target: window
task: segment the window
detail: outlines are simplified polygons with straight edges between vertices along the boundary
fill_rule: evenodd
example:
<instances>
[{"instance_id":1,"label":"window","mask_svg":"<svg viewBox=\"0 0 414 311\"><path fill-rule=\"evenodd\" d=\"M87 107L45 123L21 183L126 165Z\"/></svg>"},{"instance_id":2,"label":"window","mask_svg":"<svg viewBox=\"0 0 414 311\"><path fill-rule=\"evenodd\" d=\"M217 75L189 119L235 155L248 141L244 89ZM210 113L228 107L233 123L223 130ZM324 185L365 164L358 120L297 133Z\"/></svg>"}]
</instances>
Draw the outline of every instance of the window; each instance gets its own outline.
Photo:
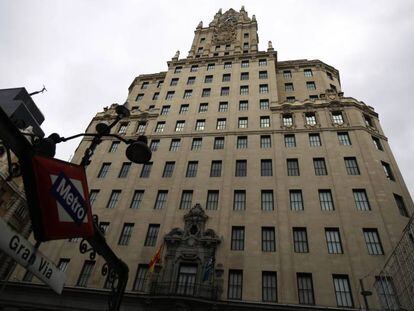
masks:
<instances>
[{"instance_id":1,"label":"window","mask_svg":"<svg viewBox=\"0 0 414 311\"><path fill-rule=\"evenodd\" d=\"M178 84L179 78L172 78L171 83L170 81L170 86L176 86Z\"/></svg>"},{"instance_id":2,"label":"window","mask_svg":"<svg viewBox=\"0 0 414 311\"><path fill-rule=\"evenodd\" d=\"M243 60L241 63L241 68L248 68L249 66L249 60Z\"/></svg>"},{"instance_id":3,"label":"window","mask_svg":"<svg viewBox=\"0 0 414 311\"><path fill-rule=\"evenodd\" d=\"M231 79L231 74L223 74L222 78L222 82L229 82ZM222 92L223 94L223 90L222 88ZM228 96L228 93L227 94Z\"/></svg>"},{"instance_id":4,"label":"window","mask_svg":"<svg viewBox=\"0 0 414 311\"><path fill-rule=\"evenodd\" d=\"M274 209L274 201L273 190L261 190L261 210L264 211L273 211Z\"/></svg>"},{"instance_id":5,"label":"window","mask_svg":"<svg viewBox=\"0 0 414 311\"><path fill-rule=\"evenodd\" d=\"M317 100L319 98L318 95L309 95L309 99L315 101L313 100Z\"/></svg>"},{"instance_id":6,"label":"window","mask_svg":"<svg viewBox=\"0 0 414 311\"><path fill-rule=\"evenodd\" d=\"M95 261L86 260L84 263L76 285L80 287L87 287L87 284L90 277L92 273L93 268L95 264Z\"/></svg>"},{"instance_id":7,"label":"window","mask_svg":"<svg viewBox=\"0 0 414 311\"><path fill-rule=\"evenodd\" d=\"M248 42L244 42L243 45L243 49L248 49L249 47L249 43Z\"/></svg>"},{"instance_id":8,"label":"window","mask_svg":"<svg viewBox=\"0 0 414 311\"><path fill-rule=\"evenodd\" d=\"M168 192L167 190L159 190L157 194L156 200L155 202L154 209L163 209L165 206L167 200Z\"/></svg>"},{"instance_id":9,"label":"window","mask_svg":"<svg viewBox=\"0 0 414 311\"><path fill-rule=\"evenodd\" d=\"M293 116L290 114L283 114L282 117L282 122L283 126L288 127L294 126L293 125Z\"/></svg>"},{"instance_id":10,"label":"window","mask_svg":"<svg viewBox=\"0 0 414 311\"><path fill-rule=\"evenodd\" d=\"M148 110L151 110L155 108L155 105L149 105Z\"/></svg>"},{"instance_id":11,"label":"window","mask_svg":"<svg viewBox=\"0 0 414 311\"><path fill-rule=\"evenodd\" d=\"M360 173L356 158L354 157L348 157L344 158L346 169L348 175L359 175Z\"/></svg>"},{"instance_id":12,"label":"window","mask_svg":"<svg viewBox=\"0 0 414 311\"><path fill-rule=\"evenodd\" d=\"M262 227L262 251L265 252L275 252L276 250L275 227Z\"/></svg>"},{"instance_id":13,"label":"window","mask_svg":"<svg viewBox=\"0 0 414 311\"><path fill-rule=\"evenodd\" d=\"M137 291L141 292L145 291L145 287L147 278L148 269L148 265L144 264L139 264L138 266L136 275L133 287L133 291Z\"/></svg>"},{"instance_id":14,"label":"window","mask_svg":"<svg viewBox=\"0 0 414 311\"><path fill-rule=\"evenodd\" d=\"M376 137L372 136L372 140L374 145L376 149L382 151L384 150L380 139Z\"/></svg>"},{"instance_id":15,"label":"window","mask_svg":"<svg viewBox=\"0 0 414 311\"><path fill-rule=\"evenodd\" d=\"M271 176L273 175L272 170L272 160L270 159L265 159L261 160L261 176Z\"/></svg>"},{"instance_id":16,"label":"window","mask_svg":"<svg viewBox=\"0 0 414 311\"><path fill-rule=\"evenodd\" d=\"M97 197L100 191L101 190L91 190L89 196L89 201L91 206L93 205L96 200Z\"/></svg>"},{"instance_id":17,"label":"window","mask_svg":"<svg viewBox=\"0 0 414 311\"><path fill-rule=\"evenodd\" d=\"M315 113L313 112L307 112L309 113L305 113L306 124L312 126L313 126L317 124L316 117Z\"/></svg>"},{"instance_id":18,"label":"window","mask_svg":"<svg viewBox=\"0 0 414 311\"><path fill-rule=\"evenodd\" d=\"M182 69L182 66L177 66L174 71L174 73L181 73Z\"/></svg>"},{"instance_id":19,"label":"window","mask_svg":"<svg viewBox=\"0 0 414 311\"><path fill-rule=\"evenodd\" d=\"M224 149L224 137L215 137L214 140L214 144L213 149Z\"/></svg>"},{"instance_id":20,"label":"window","mask_svg":"<svg viewBox=\"0 0 414 311\"><path fill-rule=\"evenodd\" d=\"M304 209L303 202L302 191L300 190L291 190L289 191L290 201L290 207L292 211L303 211Z\"/></svg>"},{"instance_id":21,"label":"window","mask_svg":"<svg viewBox=\"0 0 414 311\"><path fill-rule=\"evenodd\" d=\"M246 208L246 191L244 190L236 190L234 191L233 210L239 211L247 209Z\"/></svg>"},{"instance_id":22,"label":"window","mask_svg":"<svg viewBox=\"0 0 414 311\"><path fill-rule=\"evenodd\" d=\"M172 139L170 145L169 151L178 151L180 147L181 141L181 139Z\"/></svg>"},{"instance_id":23,"label":"window","mask_svg":"<svg viewBox=\"0 0 414 311\"><path fill-rule=\"evenodd\" d=\"M188 112L189 110L189 105L187 104L182 104L180 107L179 114L184 114Z\"/></svg>"},{"instance_id":24,"label":"window","mask_svg":"<svg viewBox=\"0 0 414 311\"><path fill-rule=\"evenodd\" d=\"M199 113L207 112L208 110L208 103L201 103L199 106Z\"/></svg>"},{"instance_id":25,"label":"window","mask_svg":"<svg viewBox=\"0 0 414 311\"><path fill-rule=\"evenodd\" d=\"M138 125L137 129L137 133L141 134L144 133L146 128L147 124L146 122L139 122ZM167 114L169 110L169 105L168 108L167 107L164 111L165 116Z\"/></svg>"},{"instance_id":26,"label":"window","mask_svg":"<svg viewBox=\"0 0 414 311\"><path fill-rule=\"evenodd\" d=\"M57 266L57 268L63 272L65 272L67 269L68 265L70 261L70 259L66 258L60 258L59 262Z\"/></svg>"},{"instance_id":27,"label":"window","mask_svg":"<svg viewBox=\"0 0 414 311\"><path fill-rule=\"evenodd\" d=\"M363 189L353 189L353 193L355 204L357 209L361 211L370 211L371 209L369 201L365 190Z\"/></svg>"},{"instance_id":28,"label":"window","mask_svg":"<svg viewBox=\"0 0 414 311\"><path fill-rule=\"evenodd\" d=\"M243 177L247 176L247 160L236 160L235 176L238 177Z\"/></svg>"},{"instance_id":29,"label":"window","mask_svg":"<svg viewBox=\"0 0 414 311\"><path fill-rule=\"evenodd\" d=\"M341 111L336 111L332 112L332 120L334 124L342 125L344 123L344 119Z\"/></svg>"},{"instance_id":30,"label":"window","mask_svg":"<svg viewBox=\"0 0 414 311\"><path fill-rule=\"evenodd\" d=\"M156 134L157 133L162 133L164 130L165 126L165 122L163 121L159 122L158 121L155 129Z\"/></svg>"},{"instance_id":31,"label":"window","mask_svg":"<svg viewBox=\"0 0 414 311\"><path fill-rule=\"evenodd\" d=\"M125 223L122 230L120 237L118 241L118 245L128 245L132 232L134 225L133 223Z\"/></svg>"},{"instance_id":32,"label":"window","mask_svg":"<svg viewBox=\"0 0 414 311\"><path fill-rule=\"evenodd\" d=\"M260 84L259 87L259 93L264 94L262 93L267 93L269 92L268 85L266 84Z\"/></svg>"},{"instance_id":33,"label":"window","mask_svg":"<svg viewBox=\"0 0 414 311\"><path fill-rule=\"evenodd\" d=\"M332 195L331 190L327 189L328 190L318 190L319 198L321 209L321 210L326 211L331 211L335 210L334 205L333 199Z\"/></svg>"},{"instance_id":34,"label":"window","mask_svg":"<svg viewBox=\"0 0 414 311\"><path fill-rule=\"evenodd\" d=\"M137 94L135 101L141 101L143 99L144 95L143 93L138 93L140 94Z\"/></svg>"},{"instance_id":35,"label":"window","mask_svg":"<svg viewBox=\"0 0 414 311\"><path fill-rule=\"evenodd\" d=\"M294 251L297 253L307 253L309 252L308 243L307 233L306 228L293 228L293 233Z\"/></svg>"},{"instance_id":36,"label":"window","mask_svg":"<svg viewBox=\"0 0 414 311\"><path fill-rule=\"evenodd\" d=\"M160 226L159 224L149 224L149 225L145 241L144 246L155 246L156 244L158 234Z\"/></svg>"},{"instance_id":37,"label":"window","mask_svg":"<svg viewBox=\"0 0 414 311\"><path fill-rule=\"evenodd\" d=\"M216 129L225 129L226 127L226 119L222 119L224 118L220 119L217 119L217 122Z\"/></svg>"},{"instance_id":38,"label":"window","mask_svg":"<svg viewBox=\"0 0 414 311\"><path fill-rule=\"evenodd\" d=\"M392 181L395 181L395 178L391 169L391 167L388 163L381 161L382 166L385 174L386 178Z\"/></svg>"},{"instance_id":39,"label":"window","mask_svg":"<svg viewBox=\"0 0 414 311\"><path fill-rule=\"evenodd\" d=\"M180 120L176 122L175 131L178 132L182 132L184 129L185 125L185 121L181 120Z\"/></svg>"},{"instance_id":40,"label":"window","mask_svg":"<svg viewBox=\"0 0 414 311\"><path fill-rule=\"evenodd\" d=\"M244 111L248 110L248 101L244 100L243 101L239 101L239 111Z\"/></svg>"},{"instance_id":41,"label":"window","mask_svg":"<svg viewBox=\"0 0 414 311\"><path fill-rule=\"evenodd\" d=\"M165 165L162 177L166 178L171 177L172 177L173 171L174 171L175 163L176 162L166 162Z\"/></svg>"},{"instance_id":42,"label":"window","mask_svg":"<svg viewBox=\"0 0 414 311\"><path fill-rule=\"evenodd\" d=\"M212 83L213 79L213 75L206 75L204 81L206 83Z\"/></svg>"},{"instance_id":43,"label":"window","mask_svg":"<svg viewBox=\"0 0 414 311\"><path fill-rule=\"evenodd\" d=\"M312 133L310 134L309 135L309 145L312 147L316 147L321 146L321 142L320 135L319 133Z\"/></svg>"},{"instance_id":44,"label":"window","mask_svg":"<svg viewBox=\"0 0 414 311\"><path fill-rule=\"evenodd\" d=\"M277 274L276 272L268 271L262 271L262 300L265 302L277 302Z\"/></svg>"},{"instance_id":45,"label":"window","mask_svg":"<svg viewBox=\"0 0 414 311\"><path fill-rule=\"evenodd\" d=\"M240 86L240 95L248 95L249 93L249 87L247 86Z\"/></svg>"},{"instance_id":46,"label":"window","mask_svg":"<svg viewBox=\"0 0 414 311\"><path fill-rule=\"evenodd\" d=\"M313 161L315 173L315 175L319 176L323 175L327 175L327 170L324 158L314 158Z\"/></svg>"},{"instance_id":47,"label":"window","mask_svg":"<svg viewBox=\"0 0 414 311\"><path fill-rule=\"evenodd\" d=\"M290 79L292 78L292 74L290 70L284 70L283 73L283 77L286 79Z\"/></svg>"},{"instance_id":48,"label":"window","mask_svg":"<svg viewBox=\"0 0 414 311\"><path fill-rule=\"evenodd\" d=\"M248 140L247 136L238 136L237 139L237 149L244 149L248 148Z\"/></svg>"},{"instance_id":49,"label":"window","mask_svg":"<svg viewBox=\"0 0 414 311\"><path fill-rule=\"evenodd\" d=\"M161 88L163 85L164 81L163 80L159 80L161 81L158 81L157 86L157 88Z\"/></svg>"},{"instance_id":50,"label":"window","mask_svg":"<svg viewBox=\"0 0 414 311\"><path fill-rule=\"evenodd\" d=\"M205 121L204 119L200 119L196 121L196 125L195 130L198 131L203 131L205 128Z\"/></svg>"},{"instance_id":51,"label":"window","mask_svg":"<svg viewBox=\"0 0 414 311\"><path fill-rule=\"evenodd\" d=\"M110 209L112 209L116 207L119 197L121 193L121 190L112 190L111 194L106 207Z\"/></svg>"},{"instance_id":52,"label":"window","mask_svg":"<svg viewBox=\"0 0 414 311\"><path fill-rule=\"evenodd\" d=\"M331 84L330 83L330 87L333 91L337 92L337 89L335 85Z\"/></svg>"},{"instance_id":53,"label":"window","mask_svg":"<svg viewBox=\"0 0 414 311\"><path fill-rule=\"evenodd\" d=\"M207 88L203 89L202 93L202 97L209 97L211 93L211 89L210 88Z\"/></svg>"},{"instance_id":54,"label":"window","mask_svg":"<svg viewBox=\"0 0 414 311\"><path fill-rule=\"evenodd\" d=\"M228 69L232 68L232 63L230 62L225 62L224 65L224 69Z\"/></svg>"},{"instance_id":55,"label":"window","mask_svg":"<svg viewBox=\"0 0 414 311\"><path fill-rule=\"evenodd\" d=\"M175 92L173 91L168 91L165 98L167 100L172 100L174 96Z\"/></svg>"},{"instance_id":56,"label":"window","mask_svg":"<svg viewBox=\"0 0 414 311\"><path fill-rule=\"evenodd\" d=\"M259 79L267 79L268 77L267 71L259 71Z\"/></svg>"},{"instance_id":57,"label":"window","mask_svg":"<svg viewBox=\"0 0 414 311\"><path fill-rule=\"evenodd\" d=\"M244 33L244 38L248 38L249 37L249 33Z\"/></svg>"},{"instance_id":58,"label":"window","mask_svg":"<svg viewBox=\"0 0 414 311\"><path fill-rule=\"evenodd\" d=\"M267 66L267 60L265 59L259 59L259 67L266 66Z\"/></svg>"},{"instance_id":59,"label":"window","mask_svg":"<svg viewBox=\"0 0 414 311\"><path fill-rule=\"evenodd\" d=\"M287 159L287 175L290 176L298 176L300 175L298 159Z\"/></svg>"},{"instance_id":60,"label":"window","mask_svg":"<svg viewBox=\"0 0 414 311\"><path fill-rule=\"evenodd\" d=\"M150 175L151 170L152 166L153 163L151 162L147 163L144 163L142 167L142 169L140 175L141 178L148 178Z\"/></svg>"},{"instance_id":61,"label":"window","mask_svg":"<svg viewBox=\"0 0 414 311\"><path fill-rule=\"evenodd\" d=\"M222 162L223 161L212 161L211 165L210 176L211 177L219 177L221 176Z\"/></svg>"},{"instance_id":62,"label":"window","mask_svg":"<svg viewBox=\"0 0 414 311\"><path fill-rule=\"evenodd\" d=\"M215 66L215 64L213 63L211 63L207 65L207 71L212 70L214 70Z\"/></svg>"},{"instance_id":63,"label":"window","mask_svg":"<svg viewBox=\"0 0 414 311\"><path fill-rule=\"evenodd\" d=\"M122 165L121 169L119 173L118 178L126 178L128 174L129 170L131 166L131 162L124 162Z\"/></svg>"},{"instance_id":64,"label":"window","mask_svg":"<svg viewBox=\"0 0 414 311\"><path fill-rule=\"evenodd\" d=\"M220 102L219 105L218 111L221 112L227 112L228 108L228 103L226 102Z\"/></svg>"},{"instance_id":65,"label":"window","mask_svg":"<svg viewBox=\"0 0 414 311\"><path fill-rule=\"evenodd\" d=\"M159 146L160 146L160 140L158 139L155 139L151 140L150 146L150 150L153 151L157 151Z\"/></svg>"},{"instance_id":66,"label":"window","mask_svg":"<svg viewBox=\"0 0 414 311\"><path fill-rule=\"evenodd\" d=\"M337 134L340 146L341 145L351 145L351 142L348 132L338 132Z\"/></svg>"},{"instance_id":67,"label":"window","mask_svg":"<svg viewBox=\"0 0 414 311\"><path fill-rule=\"evenodd\" d=\"M159 92L155 92L152 99L154 100L158 100L159 96Z\"/></svg>"},{"instance_id":68,"label":"window","mask_svg":"<svg viewBox=\"0 0 414 311\"><path fill-rule=\"evenodd\" d=\"M353 301L352 294L350 286L349 279L347 275L333 275L333 280L336 299L337 305L339 307L352 307L354 306Z\"/></svg>"},{"instance_id":69,"label":"window","mask_svg":"<svg viewBox=\"0 0 414 311\"><path fill-rule=\"evenodd\" d=\"M217 210L218 206L219 198L219 191L217 190L208 190L206 204L206 210Z\"/></svg>"},{"instance_id":70,"label":"window","mask_svg":"<svg viewBox=\"0 0 414 311\"><path fill-rule=\"evenodd\" d=\"M333 76L330 72L326 72L327 75L330 80L333 80Z\"/></svg>"},{"instance_id":71,"label":"window","mask_svg":"<svg viewBox=\"0 0 414 311\"><path fill-rule=\"evenodd\" d=\"M270 127L270 117L268 116L261 116L260 119L260 127L262 128L266 128Z\"/></svg>"},{"instance_id":72,"label":"window","mask_svg":"<svg viewBox=\"0 0 414 311\"><path fill-rule=\"evenodd\" d=\"M193 138L191 148L191 150L200 150L202 145L202 138Z\"/></svg>"},{"instance_id":73,"label":"window","mask_svg":"<svg viewBox=\"0 0 414 311\"><path fill-rule=\"evenodd\" d=\"M196 77L195 77L191 76L193 77L188 77L187 84L188 85L193 85L195 83Z\"/></svg>"},{"instance_id":74,"label":"window","mask_svg":"<svg viewBox=\"0 0 414 311\"><path fill-rule=\"evenodd\" d=\"M271 148L271 137L268 135L261 135L260 140L260 147L264 149L267 148Z\"/></svg>"},{"instance_id":75,"label":"window","mask_svg":"<svg viewBox=\"0 0 414 311\"><path fill-rule=\"evenodd\" d=\"M118 130L118 134L125 134L128 126L128 122L124 122L122 123L121 123Z\"/></svg>"},{"instance_id":76,"label":"window","mask_svg":"<svg viewBox=\"0 0 414 311\"><path fill-rule=\"evenodd\" d=\"M399 195L394 193L394 198L399 211L399 212L402 216L409 217L409 214L407 210L406 206L402 197L402 196Z\"/></svg>"},{"instance_id":77,"label":"window","mask_svg":"<svg viewBox=\"0 0 414 311\"><path fill-rule=\"evenodd\" d=\"M363 233L367 248L370 255L382 255L384 254L382 246L377 229L367 229L363 228Z\"/></svg>"},{"instance_id":78,"label":"window","mask_svg":"<svg viewBox=\"0 0 414 311\"><path fill-rule=\"evenodd\" d=\"M227 87L222 87L220 92L220 96L228 96L230 93L230 88L226 86Z\"/></svg>"},{"instance_id":79,"label":"window","mask_svg":"<svg viewBox=\"0 0 414 311\"><path fill-rule=\"evenodd\" d=\"M240 80L249 80L249 73L247 72L242 72L240 75Z\"/></svg>"},{"instance_id":80,"label":"window","mask_svg":"<svg viewBox=\"0 0 414 311\"><path fill-rule=\"evenodd\" d=\"M113 141L111 145L108 152L111 153L115 153L117 150L120 144L120 142L118 141Z\"/></svg>"},{"instance_id":81,"label":"window","mask_svg":"<svg viewBox=\"0 0 414 311\"><path fill-rule=\"evenodd\" d=\"M108 173L111 163L103 163L101 168L98 174L98 178L102 178L106 177L107 173Z\"/></svg>"},{"instance_id":82,"label":"window","mask_svg":"<svg viewBox=\"0 0 414 311\"><path fill-rule=\"evenodd\" d=\"M325 228L325 233L327 245L328 253L331 254L341 254L343 253L340 235L339 229L337 228Z\"/></svg>"},{"instance_id":83,"label":"window","mask_svg":"<svg viewBox=\"0 0 414 311\"><path fill-rule=\"evenodd\" d=\"M110 223L108 222L100 222L99 224L99 228L101 232L102 233L104 234L102 235L106 235L106 234L109 228Z\"/></svg>"},{"instance_id":84,"label":"window","mask_svg":"<svg viewBox=\"0 0 414 311\"><path fill-rule=\"evenodd\" d=\"M294 88L293 83L285 83L285 91L288 92L293 92L294 90Z\"/></svg>"},{"instance_id":85,"label":"window","mask_svg":"<svg viewBox=\"0 0 414 311\"><path fill-rule=\"evenodd\" d=\"M285 147L296 147L296 143L295 136L294 134L286 134L285 136L284 134L284 139Z\"/></svg>"},{"instance_id":86,"label":"window","mask_svg":"<svg viewBox=\"0 0 414 311\"><path fill-rule=\"evenodd\" d=\"M248 118L246 117L241 117L239 118L238 119L238 128L247 128L248 126Z\"/></svg>"},{"instance_id":87,"label":"window","mask_svg":"<svg viewBox=\"0 0 414 311\"><path fill-rule=\"evenodd\" d=\"M261 99L259 103L259 108L262 110L268 110L269 108L269 100L267 99Z\"/></svg>"},{"instance_id":88,"label":"window","mask_svg":"<svg viewBox=\"0 0 414 311\"><path fill-rule=\"evenodd\" d=\"M229 270L228 283L228 299L242 300L243 277L243 271L241 270Z\"/></svg>"},{"instance_id":89,"label":"window","mask_svg":"<svg viewBox=\"0 0 414 311\"><path fill-rule=\"evenodd\" d=\"M378 294L380 301L383 310L400 310L401 308L392 278L389 276L377 276L375 284L377 294Z\"/></svg>"},{"instance_id":90,"label":"window","mask_svg":"<svg viewBox=\"0 0 414 311\"><path fill-rule=\"evenodd\" d=\"M363 116L365 125L368 127L374 127L374 124L372 118L369 116L364 114Z\"/></svg>"},{"instance_id":91,"label":"window","mask_svg":"<svg viewBox=\"0 0 414 311\"><path fill-rule=\"evenodd\" d=\"M192 65L190 69L190 72L197 72L198 70L198 65Z\"/></svg>"},{"instance_id":92,"label":"window","mask_svg":"<svg viewBox=\"0 0 414 311\"><path fill-rule=\"evenodd\" d=\"M244 239L245 231L244 227L238 226L234 226L232 227L231 246L231 250L244 250Z\"/></svg>"},{"instance_id":93,"label":"window","mask_svg":"<svg viewBox=\"0 0 414 311\"><path fill-rule=\"evenodd\" d=\"M304 69L304 76L307 77L312 77L313 75L312 70L310 69Z\"/></svg>"},{"instance_id":94,"label":"window","mask_svg":"<svg viewBox=\"0 0 414 311\"><path fill-rule=\"evenodd\" d=\"M192 90L185 90L184 93L183 98L186 99L191 98L192 96Z\"/></svg>"},{"instance_id":95,"label":"window","mask_svg":"<svg viewBox=\"0 0 414 311\"><path fill-rule=\"evenodd\" d=\"M312 276L312 274L310 273L297 273L297 278L298 296L299 304L315 305L314 294Z\"/></svg>"},{"instance_id":96,"label":"window","mask_svg":"<svg viewBox=\"0 0 414 311\"><path fill-rule=\"evenodd\" d=\"M141 89L147 89L149 82L143 82L141 86Z\"/></svg>"},{"instance_id":97,"label":"window","mask_svg":"<svg viewBox=\"0 0 414 311\"><path fill-rule=\"evenodd\" d=\"M230 44L226 44L225 48L226 50L230 49L231 45Z\"/></svg>"},{"instance_id":98,"label":"window","mask_svg":"<svg viewBox=\"0 0 414 311\"><path fill-rule=\"evenodd\" d=\"M196 177L198 168L198 161L189 161L188 164L186 172L186 177Z\"/></svg>"},{"instance_id":99,"label":"window","mask_svg":"<svg viewBox=\"0 0 414 311\"><path fill-rule=\"evenodd\" d=\"M183 190L180 203L180 209L190 209L192 204L193 191L191 190Z\"/></svg>"},{"instance_id":100,"label":"window","mask_svg":"<svg viewBox=\"0 0 414 311\"><path fill-rule=\"evenodd\" d=\"M315 82L311 81L312 82L306 82L307 89L310 90L316 90L316 87Z\"/></svg>"},{"instance_id":101,"label":"window","mask_svg":"<svg viewBox=\"0 0 414 311\"><path fill-rule=\"evenodd\" d=\"M133 209L137 209L139 208L143 198L144 192L144 190L135 190L133 196L133 197L131 201L130 208Z\"/></svg>"},{"instance_id":102,"label":"window","mask_svg":"<svg viewBox=\"0 0 414 311\"><path fill-rule=\"evenodd\" d=\"M197 273L197 265L191 264L180 264L178 274L178 280L176 289L176 293L179 295L184 295L193 296L194 294L196 283L195 285Z\"/></svg>"}]
</instances>

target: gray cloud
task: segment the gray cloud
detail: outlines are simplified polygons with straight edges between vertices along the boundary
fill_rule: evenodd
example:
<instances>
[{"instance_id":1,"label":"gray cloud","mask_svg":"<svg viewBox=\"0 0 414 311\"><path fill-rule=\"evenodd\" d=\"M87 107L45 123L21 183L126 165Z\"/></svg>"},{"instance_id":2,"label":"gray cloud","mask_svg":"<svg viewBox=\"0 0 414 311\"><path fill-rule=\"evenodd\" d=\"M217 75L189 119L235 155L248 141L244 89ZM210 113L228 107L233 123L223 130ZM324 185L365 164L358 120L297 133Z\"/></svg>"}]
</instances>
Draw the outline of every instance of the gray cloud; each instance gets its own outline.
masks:
<instances>
[{"instance_id":1,"label":"gray cloud","mask_svg":"<svg viewBox=\"0 0 414 311\"><path fill-rule=\"evenodd\" d=\"M30 91L40 89L44 83L49 92L34 99L47 118L43 126L46 133L57 132L67 136L84 130L95 113L113 102L122 102L126 99L128 87L136 75L166 70L166 63L178 48L184 58L192 44L193 32L200 19L207 25L217 10L223 5L223 1L84 1L10 1L0 1L0 88L24 86ZM322 60L340 70L342 86L346 96L352 96L374 107L380 115L381 121L409 190L414 193L413 135L414 130L411 124L414 112L411 92L414 88L413 76L414 70L414 1L368 1L305 1L250 1L226 1L223 10L230 8L239 9L243 4L250 15L255 14L259 25L260 50L265 50L268 40L272 40L281 60L305 58ZM59 145L58 156L66 160L74 151L78 142Z\"/></svg>"}]
</instances>

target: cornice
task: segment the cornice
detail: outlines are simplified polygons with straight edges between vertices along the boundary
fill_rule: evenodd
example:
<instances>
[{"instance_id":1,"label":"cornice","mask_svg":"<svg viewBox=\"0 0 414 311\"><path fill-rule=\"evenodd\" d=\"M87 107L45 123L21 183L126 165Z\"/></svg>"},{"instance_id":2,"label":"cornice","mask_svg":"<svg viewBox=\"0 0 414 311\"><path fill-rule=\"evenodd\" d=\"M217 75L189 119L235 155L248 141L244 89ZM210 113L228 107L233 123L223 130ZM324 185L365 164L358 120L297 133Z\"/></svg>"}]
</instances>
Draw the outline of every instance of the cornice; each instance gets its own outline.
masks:
<instances>
[{"instance_id":1,"label":"cornice","mask_svg":"<svg viewBox=\"0 0 414 311\"><path fill-rule=\"evenodd\" d=\"M313 60L304 59L301 59L297 60L277 61L277 69L290 69L293 67L306 67L319 65L328 69L334 73L339 76L339 71L335 68L334 67L323 62L317 59Z\"/></svg>"}]
</instances>

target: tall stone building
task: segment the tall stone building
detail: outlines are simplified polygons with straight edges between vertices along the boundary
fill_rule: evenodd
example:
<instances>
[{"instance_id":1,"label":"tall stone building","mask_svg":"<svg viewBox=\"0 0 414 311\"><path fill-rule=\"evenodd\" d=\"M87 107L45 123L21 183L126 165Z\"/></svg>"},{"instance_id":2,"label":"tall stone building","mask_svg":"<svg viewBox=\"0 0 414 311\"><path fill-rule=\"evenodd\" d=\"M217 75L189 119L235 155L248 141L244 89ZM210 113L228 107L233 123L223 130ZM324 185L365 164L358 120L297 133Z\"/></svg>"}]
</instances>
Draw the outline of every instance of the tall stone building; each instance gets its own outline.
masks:
<instances>
[{"instance_id":1,"label":"tall stone building","mask_svg":"<svg viewBox=\"0 0 414 311\"><path fill-rule=\"evenodd\" d=\"M224 13L220 10L209 25L198 24L188 56L181 59L178 51L168 64L168 71L137 76L130 86L127 103L132 116L122 120L114 132L129 139L146 134L153 153L151 162L143 165L131 164L125 157L125 145L116 140L105 140L97 149L87 170L93 212L98 215L108 242L131 269L123 306L124 310L175 308L181 310L216 308L220 310L257 309L289 310L363 307L360 279L366 290L373 291L376 278L387 258L397 244L413 210L413 204L373 107L343 94L338 70L319 60L301 60L279 61L270 41L266 52L258 49L257 20L242 8L239 12L231 9ZM61 298L56 296L35 282L8 285L16 300L33 301L57 307L102 309L108 283L100 272L104 261L98 256L94 261L79 253L79 240L48 242L40 249L68 272L68 282ZM398 308L391 278L379 278L384 292L367 297L370 307L379 309L381 301L390 300ZM107 107L91 121L87 131L94 132L97 123L114 119L114 107ZM152 272L148 272L148 263L163 243L162 260ZM73 160L78 163L91 140L85 138L79 145ZM21 281L25 272L21 268L13 277ZM18 289L26 289L19 297Z\"/></svg>"}]
</instances>

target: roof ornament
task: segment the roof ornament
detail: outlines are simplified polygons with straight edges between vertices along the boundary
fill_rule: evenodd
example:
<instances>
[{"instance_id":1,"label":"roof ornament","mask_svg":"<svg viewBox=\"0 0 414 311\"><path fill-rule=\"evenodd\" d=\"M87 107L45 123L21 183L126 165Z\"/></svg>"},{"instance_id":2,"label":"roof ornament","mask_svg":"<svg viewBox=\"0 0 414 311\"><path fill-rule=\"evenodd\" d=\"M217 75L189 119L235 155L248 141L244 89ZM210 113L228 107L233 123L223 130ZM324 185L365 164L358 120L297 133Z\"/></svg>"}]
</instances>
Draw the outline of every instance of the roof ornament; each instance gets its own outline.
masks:
<instances>
[{"instance_id":1,"label":"roof ornament","mask_svg":"<svg viewBox=\"0 0 414 311\"><path fill-rule=\"evenodd\" d=\"M243 4L241 7L240 13L241 12L245 11L245 8Z\"/></svg>"},{"instance_id":2,"label":"roof ornament","mask_svg":"<svg viewBox=\"0 0 414 311\"><path fill-rule=\"evenodd\" d=\"M252 21L256 21L256 16L254 15L252 15Z\"/></svg>"},{"instance_id":3,"label":"roof ornament","mask_svg":"<svg viewBox=\"0 0 414 311\"><path fill-rule=\"evenodd\" d=\"M273 51L274 50L273 46L272 41L268 41L268 51Z\"/></svg>"},{"instance_id":4,"label":"roof ornament","mask_svg":"<svg viewBox=\"0 0 414 311\"><path fill-rule=\"evenodd\" d=\"M180 53L180 52L181 51L177 50L173 58L173 60L178 60Z\"/></svg>"},{"instance_id":5,"label":"roof ornament","mask_svg":"<svg viewBox=\"0 0 414 311\"><path fill-rule=\"evenodd\" d=\"M197 27L197 29L200 28L204 27L203 26L203 21L200 21Z\"/></svg>"},{"instance_id":6,"label":"roof ornament","mask_svg":"<svg viewBox=\"0 0 414 311\"><path fill-rule=\"evenodd\" d=\"M222 8L220 8L217 14L220 14L221 16L222 12Z\"/></svg>"}]
</instances>

